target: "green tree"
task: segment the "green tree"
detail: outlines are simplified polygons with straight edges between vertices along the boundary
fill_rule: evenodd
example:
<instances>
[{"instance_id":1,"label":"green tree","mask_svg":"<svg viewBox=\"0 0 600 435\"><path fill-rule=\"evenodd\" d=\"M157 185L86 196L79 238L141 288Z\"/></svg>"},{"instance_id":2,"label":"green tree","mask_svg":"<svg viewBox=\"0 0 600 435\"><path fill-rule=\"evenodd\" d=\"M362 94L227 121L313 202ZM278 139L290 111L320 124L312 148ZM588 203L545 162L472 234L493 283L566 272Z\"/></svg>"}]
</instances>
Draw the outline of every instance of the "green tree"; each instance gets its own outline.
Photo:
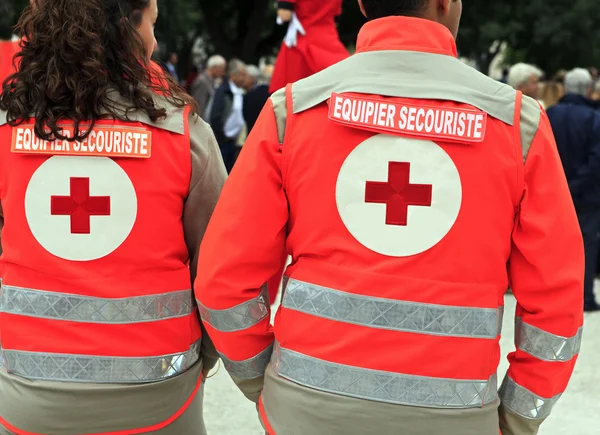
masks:
<instances>
[{"instance_id":1,"label":"green tree","mask_svg":"<svg viewBox=\"0 0 600 435\"><path fill-rule=\"evenodd\" d=\"M491 62L498 53L500 46L496 41L505 41L512 45L512 38L523 24L518 20L514 19L520 0L507 0L500 2L492 2L488 0L480 0L465 3L461 23L458 40L458 48L461 55L475 60L482 71L487 72Z\"/></svg>"},{"instance_id":2,"label":"green tree","mask_svg":"<svg viewBox=\"0 0 600 435\"><path fill-rule=\"evenodd\" d=\"M227 57L237 57L248 62L255 62L261 55L272 54L274 47L278 46L283 36L282 29L275 25L275 15L274 2L270 0L220 0L219 7L215 7L215 0L197 0L200 9L203 17L201 24L205 29L215 51Z\"/></svg>"},{"instance_id":3,"label":"green tree","mask_svg":"<svg viewBox=\"0 0 600 435\"><path fill-rule=\"evenodd\" d=\"M510 43L514 53L514 60L521 60L536 64L549 74L563 68L569 69L578 66L585 67L600 64L600 9L596 0L530 0L519 7L516 18L521 24Z\"/></svg>"},{"instance_id":4,"label":"green tree","mask_svg":"<svg viewBox=\"0 0 600 435\"><path fill-rule=\"evenodd\" d=\"M17 22L21 12L28 3L28 0L0 0L0 40L10 39L12 35L12 30Z\"/></svg>"},{"instance_id":5,"label":"green tree","mask_svg":"<svg viewBox=\"0 0 600 435\"><path fill-rule=\"evenodd\" d=\"M458 46L460 54L477 61L481 69L485 71L496 54L494 41L506 41L510 47L511 61L524 61L536 64L550 74L559 69L580 66L600 65L600 10L597 0L505 0L499 3L486 0L470 0L465 2ZM169 51L179 51L185 64L194 41L198 37L204 37L210 53L220 53L227 57L238 57L248 62L255 62L262 56L276 53L286 29L275 24L275 13L274 0L159 0L160 14L156 35ZM340 35L343 42L349 46L354 44L359 29L364 22L357 5L357 0L344 0L344 12L339 22ZM0 0L0 37L6 37L8 28L16 23L16 18L28 0Z\"/></svg>"}]
</instances>

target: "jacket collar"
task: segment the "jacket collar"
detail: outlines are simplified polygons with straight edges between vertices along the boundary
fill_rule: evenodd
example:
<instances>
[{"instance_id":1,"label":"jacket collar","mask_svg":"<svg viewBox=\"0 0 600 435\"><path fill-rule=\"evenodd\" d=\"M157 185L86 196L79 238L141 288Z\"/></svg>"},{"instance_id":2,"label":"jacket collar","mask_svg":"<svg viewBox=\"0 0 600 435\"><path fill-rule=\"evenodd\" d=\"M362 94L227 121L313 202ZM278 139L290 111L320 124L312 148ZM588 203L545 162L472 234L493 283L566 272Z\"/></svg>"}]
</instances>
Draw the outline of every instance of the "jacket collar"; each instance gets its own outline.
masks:
<instances>
[{"instance_id":1,"label":"jacket collar","mask_svg":"<svg viewBox=\"0 0 600 435\"><path fill-rule=\"evenodd\" d=\"M567 93L560 101L561 104L569 104L587 106L597 109L600 108L600 104L597 102L578 94L571 93Z\"/></svg>"},{"instance_id":2,"label":"jacket collar","mask_svg":"<svg viewBox=\"0 0 600 435\"><path fill-rule=\"evenodd\" d=\"M413 51L439 54L457 57L457 50L454 38L448 29L442 25L433 21L418 18L395 16L373 20L364 25L360 31L357 42L357 53L370 51L393 50Z\"/></svg>"}]
</instances>

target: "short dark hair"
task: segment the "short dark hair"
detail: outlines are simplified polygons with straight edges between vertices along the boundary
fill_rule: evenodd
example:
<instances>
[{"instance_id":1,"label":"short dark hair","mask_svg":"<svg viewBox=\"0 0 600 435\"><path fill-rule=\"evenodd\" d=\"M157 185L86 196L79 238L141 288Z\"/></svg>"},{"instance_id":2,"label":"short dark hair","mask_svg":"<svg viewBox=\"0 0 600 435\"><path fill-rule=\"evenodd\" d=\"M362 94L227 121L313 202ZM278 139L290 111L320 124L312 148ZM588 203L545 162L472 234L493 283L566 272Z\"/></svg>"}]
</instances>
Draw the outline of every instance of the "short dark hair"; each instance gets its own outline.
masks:
<instances>
[{"instance_id":1,"label":"short dark hair","mask_svg":"<svg viewBox=\"0 0 600 435\"><path fill-rule=\"evenodd\" d=\"M427 0L362 0L363 5L368 20L372 20L392 16L411 16L416 17L421 16L425 9L427 4Z\"/></svg>"}]
</instances>

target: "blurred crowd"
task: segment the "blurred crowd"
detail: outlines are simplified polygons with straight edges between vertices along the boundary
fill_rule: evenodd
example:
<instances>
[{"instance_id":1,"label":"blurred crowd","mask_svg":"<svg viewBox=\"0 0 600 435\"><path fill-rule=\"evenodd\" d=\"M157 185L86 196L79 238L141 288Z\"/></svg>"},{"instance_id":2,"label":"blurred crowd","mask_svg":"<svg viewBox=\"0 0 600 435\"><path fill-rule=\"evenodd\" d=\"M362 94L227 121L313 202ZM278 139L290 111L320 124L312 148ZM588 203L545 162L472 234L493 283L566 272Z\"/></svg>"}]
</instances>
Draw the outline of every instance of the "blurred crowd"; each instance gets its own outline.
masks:
<instances>
[{"instance_id":1,"label":"blurred crowd","mask_svg":"<svg viewBox=\"0 0 600 435\"><path fill-rule=\"evenodd\" d=\"M538 100L546 110L558 104L567 92L565 81L569 71L565 70L560 70L550 78L545 77L545 73L534 65L523 63L518 63L504 70L502 81L508 84L514 88L521 91L526 95ZM588 94L586 88L585 97L591 100L600 102L600 87L599 74L597 69L593 67L588 69L580 68L575 69L580 73L585 75L585 79L591 83L591 87Z\"/></svg>"},{"instance_id":2,"label":"blurred crowd","mask_svg":"<svg viewBox=\"0 0 600 435\"><path fill-rule=\"evenodd\" d=\"M576 68L570 71L560 71L549 80L544 80L544 72L532 65L518 63L505 72L505 79L508 84L526 95L539 101L544 106L556 140L557 146L578 217L583 237L586 257L586 269L584 289L586 311L600 311L600 306L596 301L594 295L594 280L600 268L598 252L600 248L599 238L600 230L600 168L600 82L597 68Z\"/></svg>"},{"instance_id":3,"label":"blurred crowd","mask_svg":"<svg viewBox=\"0 0 600 435\"><path fill-rule=\"evenodd\" d=\"M273 73L274 66L266 64L261 67L246 64L238 59L226 60L222 55L215 55L207 59L205 69L196 68L185 80L181 80L177 72L178 57L177 53L171 53L164 65L165 70L171 74L175 80L183 86L195 100L202 118L210 125L214 132L223 156L226 167L229 173L234 165L241 148L248 134L252 129L261 111L270 96L269 86Z\"/></svg>"}]
</instances>

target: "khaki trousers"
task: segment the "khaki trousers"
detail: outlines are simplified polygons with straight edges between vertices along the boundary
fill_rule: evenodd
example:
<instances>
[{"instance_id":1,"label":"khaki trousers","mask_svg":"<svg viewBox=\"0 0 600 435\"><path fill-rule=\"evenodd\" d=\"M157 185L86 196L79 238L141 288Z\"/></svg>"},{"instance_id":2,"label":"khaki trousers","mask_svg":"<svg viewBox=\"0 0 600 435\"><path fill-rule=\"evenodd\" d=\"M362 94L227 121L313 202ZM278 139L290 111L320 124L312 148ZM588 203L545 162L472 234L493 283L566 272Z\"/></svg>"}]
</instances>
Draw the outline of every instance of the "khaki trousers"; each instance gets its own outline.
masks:
<instances>
[{"instance_id":1,"label":"khaki trousers","mask_svg":"<svg viewBox=\"0 0 600 435\"><path fill-rule=\"evenodd\" d=\"M195 398L186 411L174 422L163 429L149 433L149 434L160 435L207 435L203 417L203 404L204 386L202 386Z\"/></svg>"},{"instance_id":2,"label":"khaki trousers","mask_svg":"<svg viewBox=\"0 0 600 435\"><path fill-rule=\"evenodd\" d=\"M203 412L202 408L204 391L204 386L201 387L195 398L186 411L175 421L166 427L160 430L146 433L148 434L159 435L207 435L203 417ZM16 435L11 432L0 426L0 435ZM51 434L42 434L45 435L53 435Z\"/></svg>"}]
</instances>

